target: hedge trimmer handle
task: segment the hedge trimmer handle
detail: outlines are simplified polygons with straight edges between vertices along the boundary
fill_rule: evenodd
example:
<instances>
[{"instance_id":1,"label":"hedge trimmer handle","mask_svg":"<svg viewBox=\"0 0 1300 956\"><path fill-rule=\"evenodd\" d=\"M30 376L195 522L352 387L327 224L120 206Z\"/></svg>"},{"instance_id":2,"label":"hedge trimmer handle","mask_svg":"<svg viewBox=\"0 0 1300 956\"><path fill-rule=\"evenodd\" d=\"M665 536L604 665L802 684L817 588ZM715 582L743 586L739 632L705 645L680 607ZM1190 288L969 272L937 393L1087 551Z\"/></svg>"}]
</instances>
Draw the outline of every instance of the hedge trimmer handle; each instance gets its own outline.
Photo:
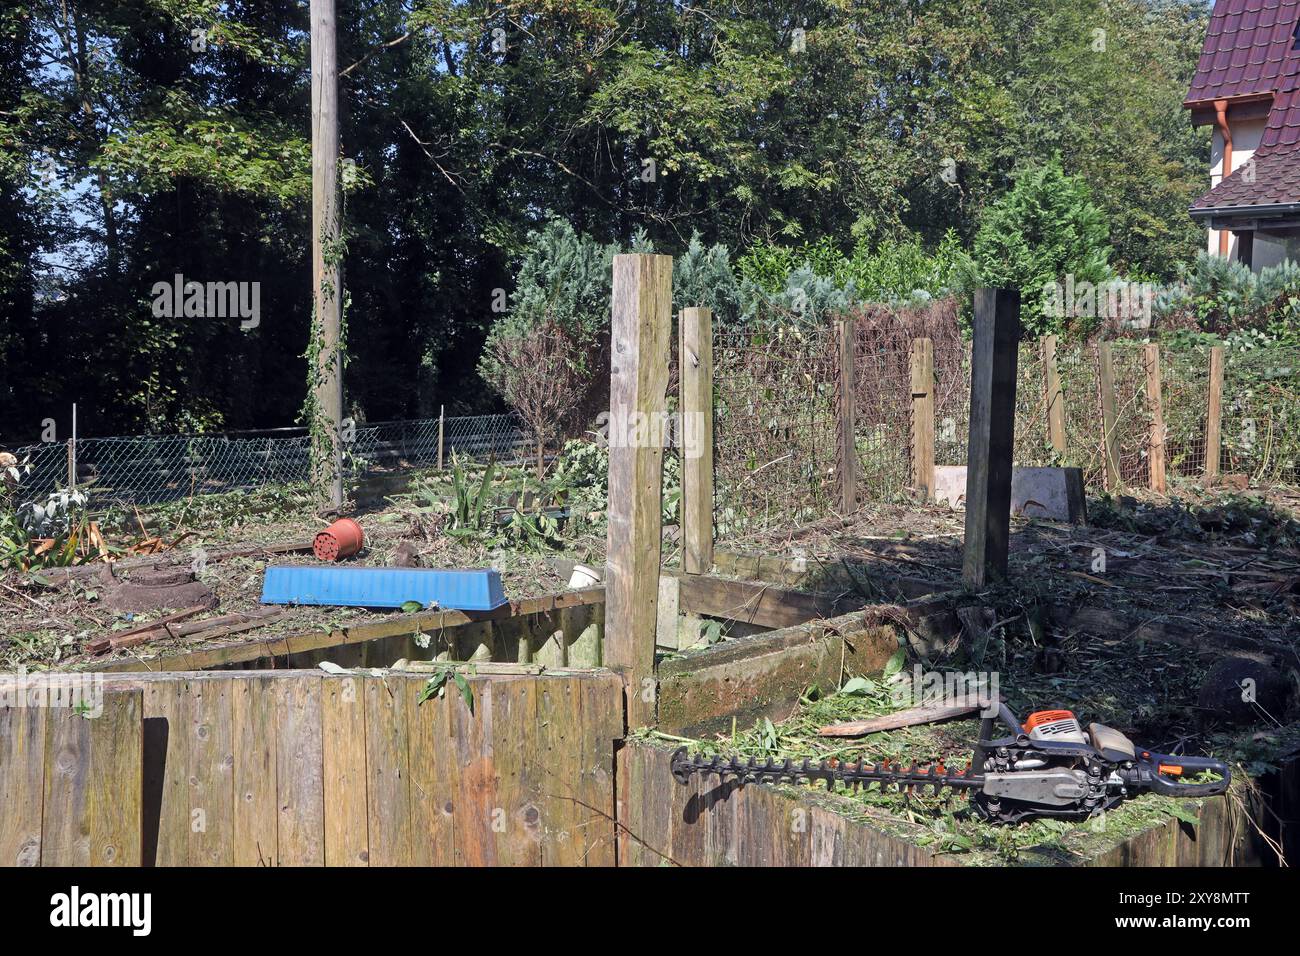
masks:
<instances>
[{"instance_id":1,"label":"hedge trimmer handle","mask_svg":"<svg viewBox=\"0 0 1300 956\"><path fill-rule=\"evenodd\" d=\"M1142 751L1138 754L1137 765L1139 773L1138 783L1162 795L1182 798L1212 796L1224 793L1231 783L1230 769L1225 763L1211 758L1167 755ZM1206 771L1217 773L1221 779L1206 783L1180 783L1176 778Z\"/></svg>"}]
</instances>

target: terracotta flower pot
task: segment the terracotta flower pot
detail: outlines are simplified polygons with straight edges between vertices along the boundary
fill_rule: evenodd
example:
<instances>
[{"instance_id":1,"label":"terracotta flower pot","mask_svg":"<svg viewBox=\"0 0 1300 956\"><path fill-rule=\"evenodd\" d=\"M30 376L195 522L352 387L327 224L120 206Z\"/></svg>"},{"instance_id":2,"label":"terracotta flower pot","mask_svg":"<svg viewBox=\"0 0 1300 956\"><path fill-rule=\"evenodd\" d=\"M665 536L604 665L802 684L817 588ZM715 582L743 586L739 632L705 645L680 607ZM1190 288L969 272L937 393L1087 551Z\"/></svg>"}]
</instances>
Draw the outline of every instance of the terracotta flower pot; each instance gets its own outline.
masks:
<instances>
[{"instance_id":1,"label":"terracotta flower pot","mask_svg":"<svg viewBox=\"0 0 1300 956\"><path fill-rule=\"evenodd\" d=\"M332 562L355 555L364 545L364 534L358 523L350 518L340 518L315 536L313 547L313 553L319 560Z\"/></svg>"}]
</instances>

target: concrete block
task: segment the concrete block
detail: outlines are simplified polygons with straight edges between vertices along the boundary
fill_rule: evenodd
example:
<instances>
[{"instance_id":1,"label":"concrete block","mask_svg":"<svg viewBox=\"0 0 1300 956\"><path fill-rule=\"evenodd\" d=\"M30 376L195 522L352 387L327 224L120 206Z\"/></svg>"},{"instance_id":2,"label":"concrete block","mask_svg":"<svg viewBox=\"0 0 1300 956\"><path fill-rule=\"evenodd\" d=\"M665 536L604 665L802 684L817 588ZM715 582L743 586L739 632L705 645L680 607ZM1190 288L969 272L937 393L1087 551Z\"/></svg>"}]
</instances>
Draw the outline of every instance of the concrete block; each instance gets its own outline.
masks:
<instances>
[{"instance_id":1,"label":"concrete block","mask_svg":"<svg viewBox=\"0 0 1300 956\"><path fill-rule=\"evenodd\" d=\"M1086 499L1081 469L1053 467L1014 467L1012 475L1012 492L1011 511L1012 515L1076 523L1086 523ZM935 469L935 496L937 501L955 508L964 507L967 473L966 466L939 465Z\"/></svg>"}]
</instances>

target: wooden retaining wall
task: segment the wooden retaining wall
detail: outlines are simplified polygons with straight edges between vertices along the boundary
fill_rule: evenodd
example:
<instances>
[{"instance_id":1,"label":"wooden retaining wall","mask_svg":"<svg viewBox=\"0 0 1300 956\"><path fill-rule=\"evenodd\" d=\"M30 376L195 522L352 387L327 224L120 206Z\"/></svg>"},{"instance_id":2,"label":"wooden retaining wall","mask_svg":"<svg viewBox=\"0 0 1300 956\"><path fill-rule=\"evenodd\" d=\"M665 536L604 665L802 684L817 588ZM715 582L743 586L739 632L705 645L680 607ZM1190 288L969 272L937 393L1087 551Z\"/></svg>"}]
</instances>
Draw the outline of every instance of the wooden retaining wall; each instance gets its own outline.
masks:
<instances>
[{"instance_id":1,"label":"wooden retaining wall","mask_svg":"<svg viewBox=\"0 0 1300 956\"><path fill-rule=\"evenodd\" d=\"M391 673L382 678L290 671L116 676L106 679L102 715L90 720L67 708L0 707L0 865L614 865L613 747L622 732L622 689L618 678L606 671L566 672L558 675L470 677L473 711L452 686L443 698L417 703L427 678Z\"/></svg>"}]
</instances>

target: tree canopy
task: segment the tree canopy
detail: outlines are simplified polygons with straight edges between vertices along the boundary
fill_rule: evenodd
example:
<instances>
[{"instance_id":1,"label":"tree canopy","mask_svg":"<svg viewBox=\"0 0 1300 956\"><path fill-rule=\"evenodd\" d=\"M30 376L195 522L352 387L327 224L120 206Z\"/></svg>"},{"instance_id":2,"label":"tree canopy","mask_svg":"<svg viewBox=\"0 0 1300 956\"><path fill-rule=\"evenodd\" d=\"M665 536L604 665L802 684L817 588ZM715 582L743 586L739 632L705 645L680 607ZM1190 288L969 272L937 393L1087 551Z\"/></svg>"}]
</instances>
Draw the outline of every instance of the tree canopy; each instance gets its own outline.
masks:
<instances>
[{"instance_id":1,"label":"tree canopy","mask_svg":"<svg viewBox=\"0 0 1300 956\"><path fill-rule=\"evenodd\" d=\"M1206 185L1207 132L1192 128L1180 106L1204 35L1208 7L1200 0L811 0L675 3L662 0L338 0L349 339L349 408L372 420L496 408L501 398L480 378L480 362L503 289L511 306L532 301L521 265L530 240L553 216L570 226L576 241L630 248L639 233L659 251L688 255L696 276L717 273L721 255L740 267L751 250L826 248L847 259L876 262L884 249L971 246L985 218L1024 172L1060 157L1062 172L1086 184L1120 273L1170 277L1194 256L1202 235L1185 210ZM91 433L266 427L291 424L303 405L310 312L309 85L306 0L18 0L0 12L0 390L0 444L35 438L47 416L66 423L71 402ZM261 323L154 315L151 288L178 275L189 282L260 282ZM925 272L899 254L888 260L900 275ZM727 287L717 301L732 308L740 293Z\"/></svg>"}]
</instances>

